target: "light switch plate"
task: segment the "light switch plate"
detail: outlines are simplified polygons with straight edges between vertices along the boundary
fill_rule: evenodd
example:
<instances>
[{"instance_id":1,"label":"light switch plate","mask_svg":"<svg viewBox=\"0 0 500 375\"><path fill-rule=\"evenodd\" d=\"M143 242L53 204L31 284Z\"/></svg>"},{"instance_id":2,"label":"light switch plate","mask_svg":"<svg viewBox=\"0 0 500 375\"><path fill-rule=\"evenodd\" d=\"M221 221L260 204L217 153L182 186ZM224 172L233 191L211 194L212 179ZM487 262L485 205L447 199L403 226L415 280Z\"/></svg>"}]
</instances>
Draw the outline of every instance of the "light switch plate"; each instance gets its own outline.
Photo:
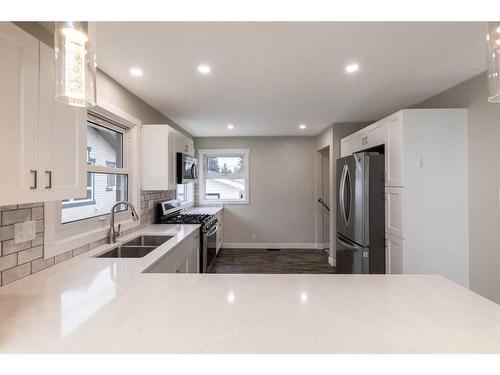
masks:
<instances>
[{"instance_id":1,"label":"light switch plate","mask_svg":"<svg viewBox=\"0 0 500 375\"><path fill-rule=\"evenodd\" d=\"M35 239L36 235L35 234L35 221L31 220L33 221L28 221L20 223L15 224L15 236L14 240L15 244L17 244Z\"/></svg>"}]
</instances>

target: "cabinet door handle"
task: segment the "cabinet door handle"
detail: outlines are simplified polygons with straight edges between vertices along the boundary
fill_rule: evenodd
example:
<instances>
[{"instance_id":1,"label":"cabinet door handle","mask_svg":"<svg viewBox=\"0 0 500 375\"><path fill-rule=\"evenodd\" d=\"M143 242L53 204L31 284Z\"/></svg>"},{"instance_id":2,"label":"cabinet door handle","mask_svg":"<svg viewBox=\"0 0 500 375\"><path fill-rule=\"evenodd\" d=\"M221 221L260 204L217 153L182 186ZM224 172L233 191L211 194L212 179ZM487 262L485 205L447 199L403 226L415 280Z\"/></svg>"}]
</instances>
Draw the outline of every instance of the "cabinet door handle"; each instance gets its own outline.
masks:
<instances>
[{"instance_id":1,"label":"cabinet door handle","mask_svg":"<svg viewBox=\"0 0 500 375\"><path fill-rule=\"evenodd\" d=\"M48 176L49 182L47 186L45 186L45 189L51 189L52 187L52 171L50 171L46 170L45 173L49 175Z\"/></svg>"},{"instance_id":2,"label":"cabinet door handle","mask_svg":"<svg viewBox=\"0 0 500 375\"><path fill-rule=\"evenodd\" d=\"M33 185L29 188L32 190L37 189L37 170L30 170L30 173L32 173L34 177L34 185Z\"/></svg>"}]
</instances>

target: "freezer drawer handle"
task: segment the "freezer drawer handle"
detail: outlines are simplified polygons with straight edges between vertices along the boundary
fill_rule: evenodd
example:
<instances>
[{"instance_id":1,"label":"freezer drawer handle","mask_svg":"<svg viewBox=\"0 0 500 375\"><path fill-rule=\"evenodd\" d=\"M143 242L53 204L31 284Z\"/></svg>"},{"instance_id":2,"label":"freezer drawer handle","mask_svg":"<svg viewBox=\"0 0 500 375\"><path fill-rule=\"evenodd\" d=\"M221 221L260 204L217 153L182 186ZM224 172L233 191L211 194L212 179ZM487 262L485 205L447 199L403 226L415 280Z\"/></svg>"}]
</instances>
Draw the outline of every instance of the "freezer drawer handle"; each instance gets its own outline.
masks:
<instances>
[{"instance_id":1,"label":"freezer drawer handle","mask_svg":"<svg viewBox=\"0 0 500 375\"><path fill-rule=\"evenodd\" d=\"M352 250L363 250L363 248L357 245L348 243L341 239L342 238L337 237L337 242Z\"/></svg>"}]
</instances>

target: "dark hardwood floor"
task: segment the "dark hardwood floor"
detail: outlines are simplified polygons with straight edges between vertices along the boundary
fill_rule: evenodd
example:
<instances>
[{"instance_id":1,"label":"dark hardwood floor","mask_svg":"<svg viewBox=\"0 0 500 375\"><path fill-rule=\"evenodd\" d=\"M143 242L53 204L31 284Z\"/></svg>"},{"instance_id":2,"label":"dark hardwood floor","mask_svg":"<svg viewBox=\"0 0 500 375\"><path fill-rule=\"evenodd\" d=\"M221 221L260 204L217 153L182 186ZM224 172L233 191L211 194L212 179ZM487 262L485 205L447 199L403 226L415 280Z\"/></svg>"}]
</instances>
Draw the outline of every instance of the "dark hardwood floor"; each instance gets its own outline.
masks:
<instances>
[{"instance_id":1,"label":"dark hardwood floor","mask_svg":"<svg viewBox=\"0 0 500 375\"><path fill-rule=\"evenodd\" d=\"M277 274L281 273L286 274L325 274L337 273L336 268L332 267L328 264L328 256L323 250L309 249L282 249L278 250L256 249L221 249L212 266L210 272L213 273L262 273Z\"/></svg>"}]
</instances>

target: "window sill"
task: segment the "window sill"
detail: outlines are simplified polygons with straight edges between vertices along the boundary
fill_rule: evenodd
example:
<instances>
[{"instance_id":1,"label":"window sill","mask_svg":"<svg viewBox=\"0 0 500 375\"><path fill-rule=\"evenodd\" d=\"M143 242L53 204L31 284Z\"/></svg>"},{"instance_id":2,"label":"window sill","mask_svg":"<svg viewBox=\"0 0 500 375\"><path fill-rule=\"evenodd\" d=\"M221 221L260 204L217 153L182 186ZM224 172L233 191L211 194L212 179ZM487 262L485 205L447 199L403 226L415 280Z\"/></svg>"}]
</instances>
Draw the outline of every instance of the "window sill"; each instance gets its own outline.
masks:
<instances>
[{"instance_id":1,"label":"window sill","mask_svg":"<svg viewBox=\"0 0 500 375\"><path fill-rule=\"evenodd\" d=\"M249 201L248 199L246 200L201 200L199 201L200 205L249 205Z\"/></svg>"}]
</instances>

